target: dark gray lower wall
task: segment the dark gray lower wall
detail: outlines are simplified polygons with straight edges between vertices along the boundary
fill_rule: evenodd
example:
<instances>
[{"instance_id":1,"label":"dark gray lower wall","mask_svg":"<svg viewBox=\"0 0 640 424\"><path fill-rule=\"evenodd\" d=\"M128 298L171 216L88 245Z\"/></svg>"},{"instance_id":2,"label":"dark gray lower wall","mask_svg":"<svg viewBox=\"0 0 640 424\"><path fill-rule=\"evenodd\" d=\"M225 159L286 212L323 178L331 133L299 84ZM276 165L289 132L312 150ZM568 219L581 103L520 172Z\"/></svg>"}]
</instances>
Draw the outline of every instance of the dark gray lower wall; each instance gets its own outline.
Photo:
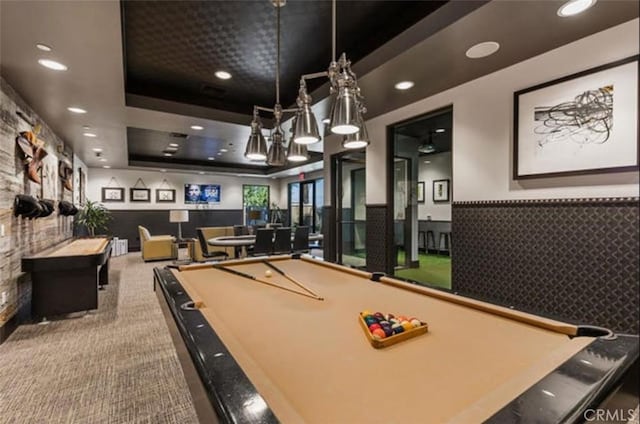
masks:
<instances>
[{"instance_id":1,"label":"dark gray lower wall","mask_svg":"<svg viewBox=\"0 0 640 424\"><path fill-rule=\"evenodd\" d=\"M152 235L167 234L177 236L178 232L178 223L169 223L169 210L112 210L112 220L110 224L108 233L118 238L128 239L129 250L140 250L140 244L137 225L145 226ZM196 238L196 233L195 229L199 227L241 225L243 220L242 210L189 210L189 222L181 223L183 238Z\"/></svg>"},{"instance_id":2,"label":"dark gray lower wall","mask_svg":"<svg viewBox=\"0 0 640 424\"><path fill-rule=\"evenodd\" d=\"M453 225L452 284L455 291L492 300L498 303L570 321L607 327L615 331L638 334L639 318L639 273L638 198L628 199L569 199L541 201L459 202L452 204Z\"/></svg>"}]
</instances>

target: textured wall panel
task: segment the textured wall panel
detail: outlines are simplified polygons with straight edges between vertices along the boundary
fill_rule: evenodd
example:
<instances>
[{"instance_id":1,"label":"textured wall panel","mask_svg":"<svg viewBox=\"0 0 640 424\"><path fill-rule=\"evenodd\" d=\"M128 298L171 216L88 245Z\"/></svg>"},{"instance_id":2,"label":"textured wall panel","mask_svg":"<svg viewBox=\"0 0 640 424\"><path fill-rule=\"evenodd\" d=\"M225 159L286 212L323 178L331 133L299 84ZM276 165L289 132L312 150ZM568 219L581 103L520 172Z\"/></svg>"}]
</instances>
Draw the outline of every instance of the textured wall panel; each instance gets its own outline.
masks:
<instances>
[{"instance_id":1,"label":"textured wall panel","mask_svg":"<svg viewBox=\"0 0 640 424\"><path fill-rule=\"evenodd\" d=\"M639 289L639 275L638 198L630 199L604 199L484 202L461 202L453 204L453 258L452 267L453 289L459 292L490 299L499 303L567 320L603 326L619 332L638 333Z\"/></svg>"},{"instance_id":2,"label":"textured wall panel","mask_svg":"<svg viewBox=\"0 0 640 424\"><path fill-rule=\"evenodd\" d=\"M324 259L332 262L336 262L336 210L331 206L323 206L323 212L322 217L323 221L322 225L323 231L323 251Z\"/></svg>"},{"instance_id":3,"label":"textured wall panel","mask_svg":"<svg viewBox=\"0 0 640 424\"><path fill-rule=\"evenodd\" d=\"M389 209L385 203L381 205L366 205L366 215L367 219L366 226L366 269L370 272L382 272L391 273L393 269L392 256L392 242L393 238L392 229L388 224L388 217Z\"/></svg>"}]
</instances>

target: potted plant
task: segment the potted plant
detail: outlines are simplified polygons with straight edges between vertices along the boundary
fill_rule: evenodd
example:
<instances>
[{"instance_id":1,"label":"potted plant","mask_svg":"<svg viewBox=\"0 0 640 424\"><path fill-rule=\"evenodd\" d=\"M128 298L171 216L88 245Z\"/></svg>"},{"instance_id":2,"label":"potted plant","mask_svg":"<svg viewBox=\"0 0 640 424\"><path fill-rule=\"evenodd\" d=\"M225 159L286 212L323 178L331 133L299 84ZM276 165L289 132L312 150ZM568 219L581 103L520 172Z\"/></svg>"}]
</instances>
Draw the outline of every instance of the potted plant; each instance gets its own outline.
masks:
<instances>
[{"instance_id":1,"label":"potted plant","mask_svg":"<svg viewBox=\"0 0 640 424\"><path fill-rule=\"evenodd\" d=\"M108 224L111 219L110 211L101 204L100 203L87 200L83 208L79 213L76 219L76 224L85 227L91 237L94 237L96 230L108 229Z\"/></svg>"}]
</instances>

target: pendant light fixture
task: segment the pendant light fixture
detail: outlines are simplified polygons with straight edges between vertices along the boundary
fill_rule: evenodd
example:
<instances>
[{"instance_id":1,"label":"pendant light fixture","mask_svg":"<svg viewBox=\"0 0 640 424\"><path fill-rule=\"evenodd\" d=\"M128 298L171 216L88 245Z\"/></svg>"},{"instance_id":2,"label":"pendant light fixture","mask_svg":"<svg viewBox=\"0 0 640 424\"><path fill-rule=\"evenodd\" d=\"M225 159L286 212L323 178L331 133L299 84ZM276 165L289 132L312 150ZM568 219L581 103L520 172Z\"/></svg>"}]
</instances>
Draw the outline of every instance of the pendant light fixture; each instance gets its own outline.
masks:
<instances>
[{"instance_id":1,"label":"pendant light fixture","mask_svg":"<svg viewBox=\"0 0 640 424\"><path fill-rule=\"evenodd\" d=\"M298 122L294 136L294 142L304 144L310 144L320 140L317 128L317 122L310 106L312 100L306 89L306 80L322 77L328 77L330 81L330 95L335 97L331 106L330 121L328 126L333 134L352 135L350 143L343 139L343 144L353 144L357 138L359 149L369 144L362 114L366 111L355 74L351 69L350 64L344 52L336 62L336 0L332 0L332 60L327 71L304 75L301 77L299 95L297 101L298 108L303 119Z\"/></svg>"},{"instance_id":2,"label":"pendant light fixture","mask_svg":"<svg viewBox=\"0 0 640 424\"><path fill-rule=\"evenodd\" d=\"M272 109L254 105L253 119L251 123L251 131L244 156L251 160L266 160L270 166L281 166L286 163L288 150L288 160L294 162L308 160L309 154L306 145L318 142L321 138L318 129L317 120L311 108L312 99L307 90L307 80L324 77L330 80L330 96L334 97L331 106L330 121L327 125L332 133L345 136L342 143L345 148L353 149L365 147L370 143L362 115L366 112L355 73L350 68L351 63L343 52L336 61L336 0L332 0L332 59L326 71L302 75L295 109L281 109L279 93L280 61L280 8L284 6L286 0L271 0L277 11L276 25L277 30L276 104ZM271 137L271 143L269 147L261 132L262 127L259 115L260 111L272 112L275 122ZM294 132L287 150L284 144L284 137L281 125L283 113L296 112L292 128Z\"/></svg>"},{"instance_id":3,"label":"pendant light fixture","mask_svg":"<svg viewBox=\"0 0 640 424\"><path fill-rule=\"evenodd\" d=\"M276 9L276 28L277 50L276 73L276 103L273 108L267 108L259 106L254 106L253 117L251 124L251 131L245 152L245 157L251 160L261 161L266 159L266 163L271 166L282 166L286 164L286 149L284 145L284 136L281 124L283 113L288 112L297 112L297 109L282 109L280 102L280 29L280 8L285 5L286 0L272 0L272 3ZM262 128L259 115L260 110L270 112L274 115L275 124L270 137L271 143L267 151L267 144L261 132Z\"/></svg>"}]
</instances>

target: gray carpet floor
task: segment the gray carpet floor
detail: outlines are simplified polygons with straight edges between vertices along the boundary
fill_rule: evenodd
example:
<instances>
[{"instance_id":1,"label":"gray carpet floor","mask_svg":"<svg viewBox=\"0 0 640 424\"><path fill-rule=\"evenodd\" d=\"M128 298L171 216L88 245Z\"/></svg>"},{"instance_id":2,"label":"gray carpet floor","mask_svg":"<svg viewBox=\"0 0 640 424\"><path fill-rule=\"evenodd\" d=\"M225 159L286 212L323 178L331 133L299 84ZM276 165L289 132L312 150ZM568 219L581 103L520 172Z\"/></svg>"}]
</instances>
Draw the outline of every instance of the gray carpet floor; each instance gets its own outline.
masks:
<instances>
[{"instance_id":1,"label":"gray carpet floor","mask_svg":"<svg viewBox=\"0 0 640 424\"><path fill-rule=\"evenodd\" d=\"M0 423L196 423L197 420L188 389L161 311L152 288L152 269L165 263L143 263L138 252L111 259L110 283L105 290L100 292L99 309L88 314L80 313L44 324L21 325L0 348Z\"/></svg>"}]
</instances>

